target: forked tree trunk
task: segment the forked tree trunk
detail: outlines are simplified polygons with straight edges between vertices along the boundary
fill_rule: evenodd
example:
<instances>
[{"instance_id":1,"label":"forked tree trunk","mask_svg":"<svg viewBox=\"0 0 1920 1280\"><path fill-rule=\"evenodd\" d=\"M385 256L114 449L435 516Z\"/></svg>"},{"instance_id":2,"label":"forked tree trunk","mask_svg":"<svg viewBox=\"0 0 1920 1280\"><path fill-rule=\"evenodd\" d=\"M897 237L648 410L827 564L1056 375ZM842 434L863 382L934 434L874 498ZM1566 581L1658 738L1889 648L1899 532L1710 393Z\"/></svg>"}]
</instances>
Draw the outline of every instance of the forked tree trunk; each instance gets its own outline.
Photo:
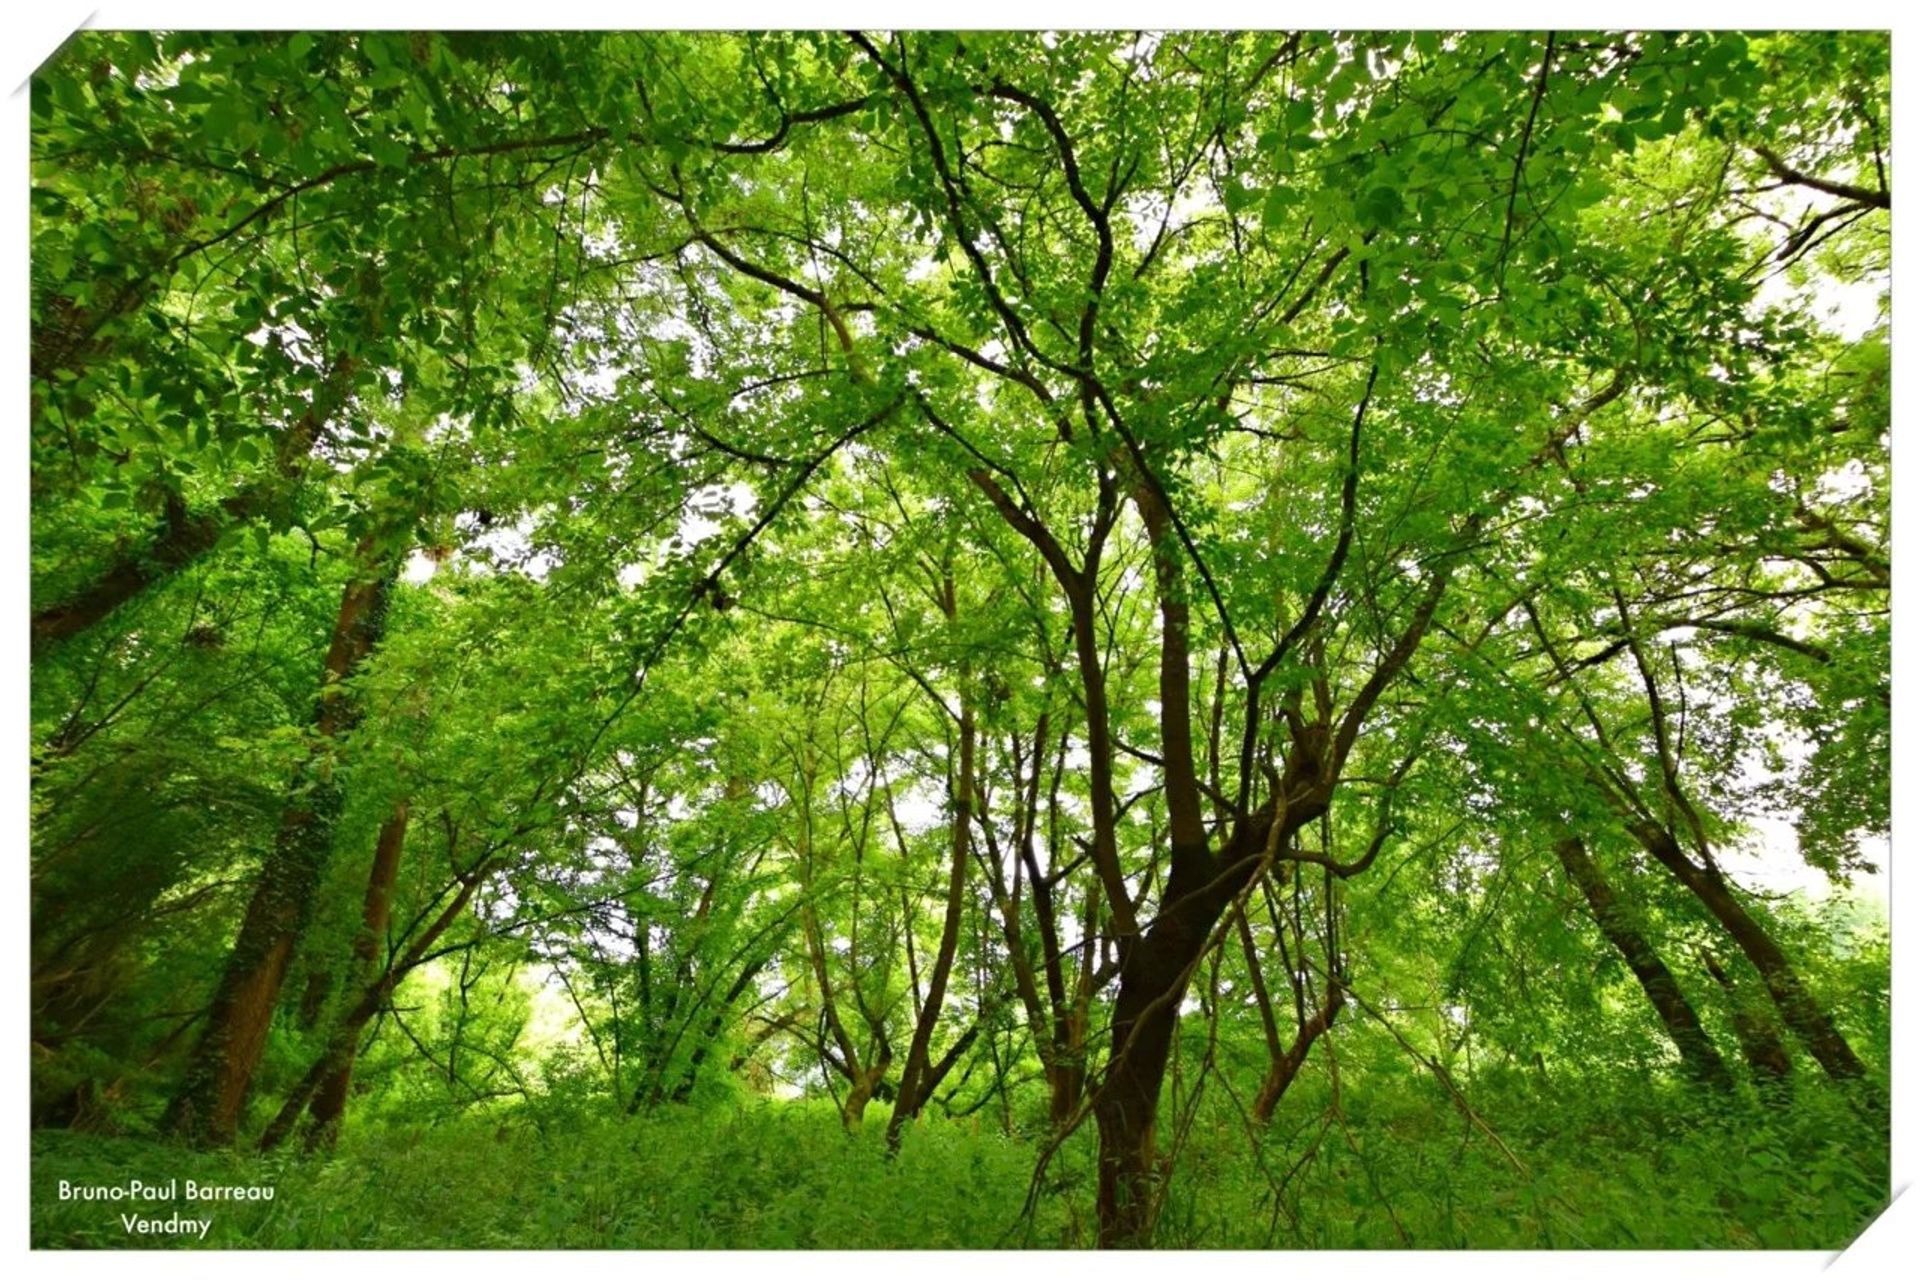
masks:
<instances>
[{"instance_id":1,"label":"forked tree trunk","mask_svg":"<svg viewBox=\"0 0 1920 1280\"><path fill-rule=\"evenodd\" d=\"M1179 912L1180 919L1170 921L1166 915L1132 950L1122 969L1121 985L1114 1008L1110 1051L1106 1075L1096 1095L1094 1111L1099 1137L1097 1208L1101 1247L1142 1245L1148 1242L1158 1190L1156 1151L1157 1108L1192 961L1199 957L1210 921L1202 910ZM1169 885L1169 900L1177 891Z\"/></svg>"},{"instance_id":2,"label":"forked tree trunk","mask_svg":"<svg viewBox=\"0 0 1920 1280\"><path fill-rule=\"evenodd\" d=\"M310 922L343 799L341 783L325 769L296 789L285 809L275 843L267 855L207 1017L206 1026L162 1123L163 1129L198 1145L224 1145L234 1140L294 951ZM371 579L356 579L347 583L325 662L323 682L315 713L315 759L356 720L355 708L337 684L353 672L378 643L384 630L393 572Z\"/></svg>"},{"instance_id":3,"label":"forked tree trunk","mask_svg":"<svg viewBox=\"0 0 1920 1280\"><path fill-rule=\"evenodd\" d=\"M1269 1068L1251 1106L1252 1119L1258 1126L1266 1126L1278 1104L1304 1064L1313 1044L1331 1028L1345 1002L1346 993L1337 981L1331 983L1323 1004L1309 1016L1299 998L1299 980L1290 978L1295 987L1297 1028L1291 1045L1282 1046L1274 1006L1248 920L1243 911L1236 923L1269 1054Z\"/></svg>"},{"instance_id":4,"label":"forked tree trunk","mask_svg":"<svg viewBox=\"0 0 1920 1280\"><path fill-rule=\"evenodd\" d=\"M1301 1024L1292 1043L1284 1053L1274 1058L1253 1103L1252 1116L1257 1125L1265 1126L1303 1065L1314 1043L1332 1027L1345 1002L1345 990L1336 983L1330 986L1322 1006Z\"/></svg>"},{"instance_id":5,"label":"forked tree trunk","mask_svg":"<svg viewBox=\"0 0 1920 1280\"><path fill-rule=\"evenodd\" d=\"M931 1080L929 1063L933 1031L938 1025L956 952L965 906L965 892L974 786L975 729L972 711L962 696L958 730L958 767L953 781L950 868L945 912L940 943L903 1069L886 1133L889 1149L898 1149L903 1123L919 1114L937 1081Z\"/></svg>"},{"instance_id":6,"label":"forked tree trunk","mask_svg":"<svg viewBox=\"0 0 1920 1280\"><path fill-rule=\"evenodd\" d=\"M818 920L811 903L806 902L801 911L809 958L821 996L821 1017L839 1052L837 1057L830 1053L823 1054L827 1062L841 1072L849 1081L849 1092L841 1102L842 1124L851 1131L862 1123L866 1106L883 1080L891 1064L893 1052L881 1025L872 1025L875 1041L871 1061L864 1061L839 1015L827 966L826 948ZM807 883L802 891L811 893L811 885Z\"/></svg>"},{"instance_id":7,"label":"forked tree trunk","mask_svg":"<svg viewBox=\"0 0 1920 1280\"><path fill-rule=\"evenodd\" d=\"M768 962L765 958L750 963L706 1021L700 1041L695 1045L675 1085L663 1095L657 1088L654 1095L656 1102L662 1096L675 1103L684 1103L691 1099L704 1063L726 1028L726 1021L739 997Z\"/></svg>"},{"instance_id":8,"label":"forked tree trunk","mask_svg":"<svg viewBox=\"0 0 1920 1280\"><path fill-rule=\"evenodd\" d=\"M1734 1079L1676 979L1636 923L1630 910L1622 903L1578 836L1555 841L1553 849L1568 877L1584 897L1603 935L1621 956L1638 981L1690 1074L1713 1089L1731 1090Z\"/></svg>"},{"instance_id":9,"label":"forked tree trunk","mask_svg":"<svg viewBox=\"0 0 1920 1280\"><path fill-rule=\"evenodd\" d=\"M1193 971L1207 947L1214 925L1262 866L1269 840L1277 847L1326 810L1326 788L1305 784L1292 761L1281 792L1295 797L1274 832L1272 819L1241 824L1222 856L1175 845L1159 917L1125 952L1114 1008L1107 1071L1097 1091L1094 1111L1099 1137L1097 1206L1100 1247L1136 1247L1149 1243L1161 1171L1156 1155L1157 1110L1182 1002Z\"/></svg>"},{"instance_id":10,"label":"forked tree trunk","mask_svg":"<svg viewBox=\"0 0 1920 1280\"><path fill-rule=\"evenodd\" d=\"M988 843L987 878L1010 963L1015 990L1022 1003L1049 1091L1049 1117L1052 1130L1059 1133L1077 1113L1084 1090L1087 1013L1092 999L1093 947L1078 947L1079 963L1073 975L1067 971L1061 945L1055 879L1041 870L1035 845L1044 757L1051 738L1049 716L1043 712L1035 732L1031 771L1022 786L1013 788L1019 807L1013 816L1018 861L1024 868L1040 942L1040 963L1036 968L1023 930L1017 886L1010 890L1001 869L1006 861L990 823L983 827ZM1081 937L1091 939L1098 929L1098 891L1090 888L1082 908ZM1048 804L1058 814L1058 765ZM1050 854L1050 865L1060 865L1056 850ZM1064 755L1066 738L1061 735L1059 751ZM1057 837L1049 840L1050 851L1058 845Z\"/></svg>"},{"instance_id":11,"label":"forked tree trunk","mask_svg":"<svg viewBox=\"0 0 1920 1280\"><path fill-rule=\"evenodd\" d=\"M849 1130L858 1129L863 1122L865 1110L883 1079L890 1062L889 1058L883 1056L873 1064L855 1071L850 1082L850 1089L842 1103L841 1112L843 1126Z\"/></svg>"}]
</instances>

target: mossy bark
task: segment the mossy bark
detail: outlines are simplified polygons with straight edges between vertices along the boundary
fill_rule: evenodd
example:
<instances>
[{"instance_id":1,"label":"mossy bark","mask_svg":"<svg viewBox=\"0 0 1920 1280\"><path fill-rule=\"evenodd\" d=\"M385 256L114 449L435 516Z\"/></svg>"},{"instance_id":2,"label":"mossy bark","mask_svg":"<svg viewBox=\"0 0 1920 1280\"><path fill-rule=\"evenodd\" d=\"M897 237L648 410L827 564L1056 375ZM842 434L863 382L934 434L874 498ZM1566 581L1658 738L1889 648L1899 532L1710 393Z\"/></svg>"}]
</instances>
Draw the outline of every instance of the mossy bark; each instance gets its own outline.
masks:
<instances>
[{"instance_id":1,"label":"mossy bark","mask_svg":"<svg viewBox=\"0 0 1920 1280\"><path fill-rule=\"evenodd\" d=\"M328 651L314 717L315 737L312 756L295 783L273 845L264 862L207 1017L206 1026L162 1123L163 1129L196 1145L226 1145L236 1136L295 948L309 925L345 796L326 756L358 717L341 684L377 645L383 633L394 576L390 569L373 578L357 578L346 585Z\"/></svg>"}]
</instances>

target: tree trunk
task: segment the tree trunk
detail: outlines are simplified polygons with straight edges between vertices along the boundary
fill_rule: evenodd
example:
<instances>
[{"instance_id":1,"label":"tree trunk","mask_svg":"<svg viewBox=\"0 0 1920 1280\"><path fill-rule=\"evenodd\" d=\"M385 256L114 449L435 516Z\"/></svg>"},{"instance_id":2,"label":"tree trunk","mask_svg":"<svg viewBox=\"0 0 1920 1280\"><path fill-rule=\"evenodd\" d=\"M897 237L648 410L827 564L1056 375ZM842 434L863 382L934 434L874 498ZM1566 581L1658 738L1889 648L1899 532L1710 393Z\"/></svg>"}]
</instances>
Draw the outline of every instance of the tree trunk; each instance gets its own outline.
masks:
<instances>
[{"instance_id":1,"label":"tree trunk","mask_svg":"<svg viewBox=\"0 0 1920 1280\"><path fill-rule=\"evenodd\" d=\"M1095 1114L1099 1139L1097 1206L1100 1244L1102 1248L1148 1244L1157 1189L1155 1156L1157 1107L1191 961L1200 953L1207 922L1196 917L1180 928L1156 927L1134 947L1122 970L1121 983L1113 1014L1111 1048L1106 1076L1096 1095Z\"/></svg>"},{"instance_id":2,"label":"tree trunk","mask_svg":"<svg viewBox=\"0 0 1920 1280\"><path fill-rule=\"evenodd\" d=\"M700 1070L713 1046L719 1042L733 1007L771 960L771 956L764 954L748 961L706 1021L701 1038L692 1051L676 1085L669 1092L656 1082L649 1100L656 1103L664 1097L676 1103L683 1103L689 1100L697 1083ZM628 1114L635 1114L641 1101L637 1093L634 1102L628 1109ZM662 1078L656 1074L656 1081Z\"/></svg>"},{"instance_id":3,"label":"tree trunk","mask_svg":"<svg viewBox=\"0 0 1920 1280\"><path fill-rule=\"evenodd\" d=\"M1701 1024L1696 1012L1672 974L1634 920L1578 837L1569 837L1555 842L1553 849L1569 879L1583 895L1603 935L1625 961L1645 993L1692 1077L1718 1090L1732 1089L1732 1075Z\"/></svg>"},{"instance_id":4,"label":"tree trunk","mask_svg":"<svg viewBox=\"0 0 1920 1280\"><path fill-rule=\"evenodd\" d=\"M1699 957L1711 976L1727 995L1736 1033L1752 1079L1765 1097L1784 1103L1790 1099L1792 1066L1791 1059L1771 1020L1742 995L1716 957L1710 951L1702 950Z\"/></svg>"},{"instance_id":5,"label":"tree trunk","mask_svg":"<svg viewBox=\"0 0 1920 1280\"><path fill-rule=\"evenodd\" d=\"M1260 821L1241 824L1222 857L1175 843L1159 917L1125 952L1113 1014L1107 1073L1096 1093L1094 1112L1099 1134L1098 1210L1100 1247L1137 1247L1149 1244L1160 1170L1155 1157L1157 1109L1182 1002L1192 971L1207 947L1213 926L1263 864L1262 850L1278 845L1326 810L1327 788L1310 784L1301 771L1318 769L1303 753L1291 759L1280 793L1296 797L1276 824L1270 812Z\"/></svg>"},{"instance_id":6,"label":"tree trunk","mask_svg":"<svg viewBox=\"0 0 1920 1280\"><path fill-rule=\"evenodd\" d=\"M414 939L405 952L363 991L359 999L337 1022L328 1047L286 1100L259 1140L259 1150L272 1151L287 1136L310 1099L346 1055L353 1052L362 1029L381 1010L403 978L422 962L432 946L465 910L494 860L485 859L456 879L461 888L428 926Z\"/></svg>"},{"instance_id":7,"label":"tree trunk","mask_svg":"<svg viewBox=\"0 0 1920 1280\"><path fill-rule=\"evenodd\" d=\"M288 801L276 840L263 865L222 978L208 1012L207 1025L162 1123L164 1129L195 1144L225 1145L235 1138L294 950L309 923L343 799L341 785L323 768ZM314 763L357 717L350 701L336 685L358 667L382 635L394 574L387 572L371 580L357 578L347 583L325 662L322 689L316 706Z\"/></svg>"},{"instance_id":8,"label":"tree trunk","mask_svg":"<svg viewBox=\"0 0 1920 1280\"><path fill-rule=\"evenodd\" d=\"M150 540L140 549L123 551L88 583L66 599L34 613L31 625L31 643L36 657L91 628L133 598L184 569L214 548L226 527L264 517L279 523L300 470L319 439L327 420L345 398L354 364L348 357L337 359L307 410L276 442L273 470L222 500L216 513L197 516L189 512L178 495L172 495Z\"/></svg>"},{"instance_id":9,"label":"tree trunk","mask_svg":"<svg viewBox=\"0 0 1920 1280\"><path fill-rule=\"evenodd\" d=\"M1277 1105L1303 1065L1314 1043L1332 1027L1345 1001L1345 990L1336 983L1331 985L1322 1007L1301 1024L1292 1043L1284 1053L1274 1058L1253 1103L1253 1120L1260 1126L1267 1125Z\"/></svg>"},{"instance_id":10,"label":"tree trunk","mask_svg":"<svg viewBox=\"0 0 1920 1280\"><path fill-rule=\"evenodd\" d=\"M854 1070L849 1091L843 1102L841 1110L843 1125L848 1130L858 1129L863 1122L865 1108L874 1096L888 1066L888 1060L884 1057L871 1066Z\"/></svg>"},{"instance_id":11,"label":"tree trunk","mask_svg":"<svg viewBox=\"0 0 1920 1280\"><path fill-rule=\"evenodd\" d=\"M964 916L966 876L974 789L975 730L972 712L963 695L959 720L959 761L953 784L951 858L945 915L937 956L928 977L927 993L918 1016L887 1128L888 1148L898 1150L902 1125L920 1112L935 1082L928 1079L932 1035L939 1022Z\"/></svg>"},{"instance_id":12,"label":"tree trunk","mask_svg":"<svg viewBox=\"0 0 1920 1280\"><path fill-rule=\"evenodd\" d=\"M1056 1063L1050 1107L1050 1119L1056 1132L1062 1130L1080 1107L1086 1086L1088 1041L1095 976L1093 940L1096 936L1099 922L1100 889L1097 884L1088 886L1081 923L1080 959L1071 1000L1063 1003L1064 1014L1056 1020ZM1054 969L1059 970L1059 956L1055 952Z\"/></svg>"},{"instance_id":13,"label":"tree trunk","mask_svg":"<svg viewBox=\"0 0 1920 1280\"><path fill-rule=\"evenodd\" d=\"M379 832L363 905L363 922L352 949L349 983L353 989L361 988L372 976L386 932L393 890L397 879L410 815L408 800L399 801ZM310 1108L312 1126L308 1135L308 1149L333 1146L347 1101L358 1042L358 1035L346 1038L339 1059L320 1083Z\"/></svg>"},{"instance_id":14,"label":"tree trunk","mask_svg":"<svg viewBox=\"0 0 1920 1280\"><path fill-rule=\"evenodd\" d=\"M1688 857L1668 830L1647 821L1634 821L1629 828L1642 845L1709 909L1760 973L1769 994L1789 1029L1799 1038L1830 1078L1841 1081L1865 1078L1866 1069L1835 1026L1829 1013L1808 992L1779 946L1734 895L1728 883L1715 867L1696 864Z\"/></svg>"},{"instance_id":15,"label":"tree trunk","mask_svg":"<svg viewBox=\"0 0 1920 1280\"><path fill-rule=\"evenodd\" d=\"M301 1032L309 1032L318 1027L333 993L334 983L334 973L330 967L324 965L314 968L308 973L306 985L300 1000L297 1021Z\"/></svg>"},{"instance_id":16,"label":"tree trunk","mask_svg":"<svg viewBox=\"0 0 1920 1280\"><path fill-rule=\"evenodd\" d=\"M191 515L178 497L172 497L151 541L137 551L122 552L90 582L63 601L35 612L31 625L31 645L36 656L93 627L126 602L200 558L217 543L222 524L212 517Z\"/></svg>"}]
</instances>

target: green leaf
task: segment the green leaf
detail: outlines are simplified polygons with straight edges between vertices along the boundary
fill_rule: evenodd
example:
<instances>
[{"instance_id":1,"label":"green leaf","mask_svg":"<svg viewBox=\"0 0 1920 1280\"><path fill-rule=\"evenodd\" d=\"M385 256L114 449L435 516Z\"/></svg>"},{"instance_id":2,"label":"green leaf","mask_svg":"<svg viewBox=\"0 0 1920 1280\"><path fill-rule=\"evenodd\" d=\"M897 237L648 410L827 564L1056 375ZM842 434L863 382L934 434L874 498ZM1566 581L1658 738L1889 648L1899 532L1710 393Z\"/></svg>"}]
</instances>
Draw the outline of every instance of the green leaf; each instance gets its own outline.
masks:
<instances>
[{"instance_id":1,"label":"green leaf","mask_svg":"<svg viewBox=\"0 0 1920 1280\"><path fill-rule=\"evenodd\" d=\"M397 169L406 168L411 152L405 141L391 137L375 137L368 140L368 149L374 160L383 168Z\"/></svg>"},{"instance_id":2,"label":"green leaf","mask_svg":"<svg viewBox=\"0 0 1920 1280\"><path fill-rule=\"evenodd\" d=\"M1299 195L1291 186L1282 185L1269 188L1262 206L1262 224L1270 230L1279 228L1288 223L1301 203Z\"/></svg>"}]
</instances>

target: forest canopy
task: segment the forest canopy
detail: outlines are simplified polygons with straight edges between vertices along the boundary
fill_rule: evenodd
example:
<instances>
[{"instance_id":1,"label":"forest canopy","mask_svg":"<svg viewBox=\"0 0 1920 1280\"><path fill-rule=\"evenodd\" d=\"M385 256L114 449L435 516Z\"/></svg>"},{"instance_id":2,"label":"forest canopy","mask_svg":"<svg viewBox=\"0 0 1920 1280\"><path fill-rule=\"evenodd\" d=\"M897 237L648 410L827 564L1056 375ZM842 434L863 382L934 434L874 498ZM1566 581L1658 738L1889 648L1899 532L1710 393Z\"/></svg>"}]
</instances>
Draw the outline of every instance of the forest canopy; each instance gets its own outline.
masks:
<instances>
[{"instance_id":1,"label":"forest canopy","mask_svg":"<svg viewBox=\"0 0 1920 1280\"><path fill-rule=\"evenodd\" d=\"M31 1033L36 1245L1840 1247L1887 1201L1889 725L1889 38L1872 32L80 33L33 78L31 94ZM280 1189L172 1240L56 1188L183 1177Z\"/></svg>"}]
</instances>

